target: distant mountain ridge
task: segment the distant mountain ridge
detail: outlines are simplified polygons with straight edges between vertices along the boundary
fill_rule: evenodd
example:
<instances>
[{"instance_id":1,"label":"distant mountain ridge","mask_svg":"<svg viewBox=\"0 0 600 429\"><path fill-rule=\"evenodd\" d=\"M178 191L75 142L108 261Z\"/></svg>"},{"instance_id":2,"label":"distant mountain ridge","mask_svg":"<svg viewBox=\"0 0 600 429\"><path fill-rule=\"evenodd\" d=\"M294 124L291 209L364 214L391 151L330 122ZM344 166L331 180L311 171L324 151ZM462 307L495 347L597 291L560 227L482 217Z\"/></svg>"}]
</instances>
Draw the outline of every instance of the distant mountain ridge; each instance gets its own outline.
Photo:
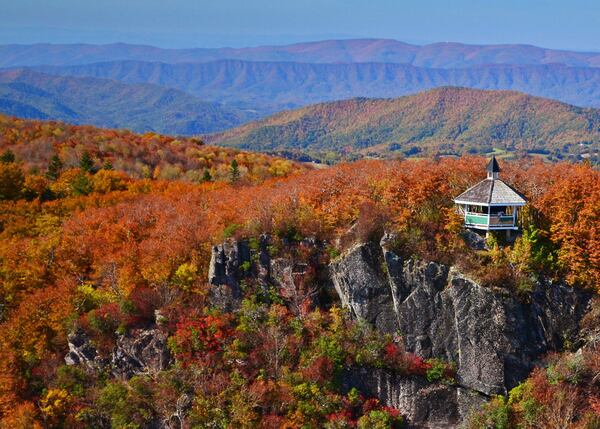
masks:
<instances>
[{"instance_id":1,"label":"distant mountain ridge","mask_svg":"<svg viewBox=\"0 0 600 429\"><path fill-rule=\"evenodd\" d=\"M570 67L558 64L538 65L488 65L451 69L417 67L405 64L375 63L344 63L332 64L281 62L252 62L236 60L222 60L217 62L172 64L153 62L125 61L98 63L75 66L41 66L34 69L51 74L85 76L114 79L129 83L150 83L178 89L197 96L204 100L223 103L239 107L257 109L263 113L269 113L316 103L358 97L396 97L444 86L455 86L482 89L499 89L514 90L582 106L600 107L600 68L582 67Z\"/></svg>"},{"instance_id":2,"label":"distant mountain ridge","mask_svg":"<svg viewBox=\"0 0 600 429\"><path fill-rule=\"evenodd\" d=\"M358 62L376 62L408 64L419 67L456 68L487 64L530 64L534 65L558 63L570 66L585 67L600 67L600 53L592 52L580 52L542 48L529 45L510 44L498 45L472 45L457 43L437 43L420 46L389 39L350 39L348 40L328 40L279 46L263 46L243 48L216 48L164 49L151 46L125 44L121 43L104 45L68 44L0 45L0 67L30 66L37 65L72 65L121 60L155 61L171 63L190 62L205 62L226 59L234 59L250 61L283 61L317 63Z\"/></svg>"},{"instance_id":3,"label":"distant mountain ridge","mask_svg":"<svg viewBox=\"0 0 600 429\"><path fill-rule=\"evenodd\" d=\"M127 84L112 80L89 77L56 76L44 74L27 69L0 72L0 112L15 116L32 119L50 119L66 121L75 124L88 124L105 127L126 128L139 132L152 131L164 133L189 135L217 131L241 124L254 117L238 110L226 108L216 104L204 102L189 94L177 90L149 84Z\"/></svg>"},{"instance_id":4,"label":"distant mountain ridge","mask_svg":"<svg viewBox=\"0 0 600 429\"><path fill-rule=\"evenodd\" d=\"M490 90L511 90L585 107L600 107L600 53L546 49L528 45L468 45L456 43L441 43L419 46L388 39L356 39L352 40L330 40L281 46L263 46L246 48L184 49L165 49L149 46L123 44L99 45L0 45L0 105L0 111L20 116L43 119L53 119L111 127L126 127L136 131L152 130L172 134L205 134L232 128L245 122L280 112L319 103L358 98L393 98L449 86ZM9 76L16 71L21 74L17 80Z\"/></svg>"},{"instance_id":5,"label":"distant mountain ridge","mask_svg":"<svg viewBox=\"0 0 600 429\"><path fill-rule=\"evenodd\" d=\"M522 151L552 153L559 157L578 154L597 157L600 146L600 110L581 108L516 92L475 90L463 88L441 88L409 96L392 99L356 99L320 104L285 112L220 133L206 136L208 142L242 149L271 152L284 151L297 151L312 154L331 154L388 156L398 152L407 155L463 154L487 152L495 148L508 151Z\"/></svg>"}]
</instances>

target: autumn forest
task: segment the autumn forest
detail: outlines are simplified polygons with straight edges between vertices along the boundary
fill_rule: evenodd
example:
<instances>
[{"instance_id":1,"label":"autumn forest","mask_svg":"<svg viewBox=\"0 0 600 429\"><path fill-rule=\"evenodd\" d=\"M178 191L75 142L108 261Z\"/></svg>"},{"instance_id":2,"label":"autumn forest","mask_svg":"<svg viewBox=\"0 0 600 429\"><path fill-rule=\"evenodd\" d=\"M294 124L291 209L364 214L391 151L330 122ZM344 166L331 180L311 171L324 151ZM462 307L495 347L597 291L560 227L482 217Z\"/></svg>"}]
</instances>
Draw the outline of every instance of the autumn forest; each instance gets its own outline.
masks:
<instances>
[{"instance_id":1,"label":"autumn forest","mask_svg":"<svg viewBox=\"0 0 600 429\"><path fill-rule=\"evenodd\" d=\"M403 428L407 421L401 410L344 382L350 368L373 368L439 385L456 385L456 363L439 358L425 359L405 349L397 335L381 334L374 327L356 320L331 289L321 285L328 266L359 242L378 242L384 234L394 234L392 249L403 260L427 260L454 267L489 290L528 303L538 283L563 283L591 297L589 309L580 324L592 336L600 327L600 172L589 163L547 163L529 157L502 163L502 177L529 199L520 219L521 233L509 243L502 234L489 236L485 250L474 250L465 240L461 220L451 199L486 176L484 157L407 160L365 160L322 168L271 156L206 145L202 140L21 119L0 116L0 428ZM586 347L565 340L561 351L545 354L526 379L504 394L492 396L464 423L473 428L600 428L600 343ZM232 312L215 304L208 271L215 244L245 241L251 250L263 246L270 257L297 261L304 269L294 277L294 291L260 283L252 265L244 266L240 304ZM166 362L160 369L118 375L115 371L115 347L142 331L164 339ZM86 339L94 348L89 365L64 361L77 337Z\"/></svg>"}]
</instances>

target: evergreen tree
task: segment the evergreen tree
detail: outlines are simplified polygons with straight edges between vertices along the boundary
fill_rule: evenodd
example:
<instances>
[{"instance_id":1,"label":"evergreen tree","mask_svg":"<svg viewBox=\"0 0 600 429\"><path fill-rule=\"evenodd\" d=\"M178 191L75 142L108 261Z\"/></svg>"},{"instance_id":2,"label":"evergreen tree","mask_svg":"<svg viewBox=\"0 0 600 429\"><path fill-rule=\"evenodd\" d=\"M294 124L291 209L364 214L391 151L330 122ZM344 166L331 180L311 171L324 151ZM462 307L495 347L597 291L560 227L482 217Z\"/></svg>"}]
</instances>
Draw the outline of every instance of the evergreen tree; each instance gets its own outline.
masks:
<instances>
[{"instance_id":1,"label":"evergreen tree","mask_svg":"<svg viewBox=\"0 0 600 429\"><path fill-rule=\"evenodd\" d=\"M212 177L208 169L206 169L205 168L203 178L201 179L205 182L209 182L212 181Z\"/></svg>"},{"instance_id":2,"label":"evergreen tree","mask_svg":"<svg viewBox=\"0 0 600 429\"><path fill-rule=\"evenodd\" d=\"M51 158L46 175L47 178L52 180L56 180L58 178L63 167L63 163L59 156L56 154Z\"/></svg>"},{"instance_id":3,"label":"evergreen tree","mask_svg":"<svg viewBox=\"0 0 600 429\"><path fill-rule=\"evenodd\" d=\"M90 178L86 174L81 173L75 177L71 183L71 187L74 195L78 196L83 195L87 195L91 193L93 189L93 185Z\"/></svg>"},{"instance_id":4,"label":"evergreen tree","mask_svg":"<svg viewBox=\"0 0 600 429\"><path fill-rule=\"evenodd\" d=\"M80 161L80 167L83 171L88 172L92 172L93 167L94 163L89 153L90 152L85 151L82 156L82 157Z\"/></svg>"},{"instance_id":5,"label":"evergreen tree","mask_svg":"<svg viewBox=\"0 0 600 429\"><path fill-rule=\"evenodd\" d=\"M20 197L24 183L25 177L20 165L13 163L0 163L0 200L15 200Z\"/></svg>"},{"instance_id":6,"label":"evergreen tree","mask_svg":"<svg viewBox=\"0 0 600 429\"><path fill-rule=\"evenodd\" d=\"M0 156L0 162L4 163L6 164L15 162L15 156L13 152L9 149L5 150Z\"/></svg>"},{"instance_id":7,"label":"evergreen tree","mask_svg":"<svg viewBox=\"0 0 600 429\"><path fill-rule=\"evenodd\" d=\"M234 159L231 163L231 168L230 166L231 174L231 182L234 183L238 181L240 179L240 175L239 168L237 160Z\"/></svg>"}]
</instances>

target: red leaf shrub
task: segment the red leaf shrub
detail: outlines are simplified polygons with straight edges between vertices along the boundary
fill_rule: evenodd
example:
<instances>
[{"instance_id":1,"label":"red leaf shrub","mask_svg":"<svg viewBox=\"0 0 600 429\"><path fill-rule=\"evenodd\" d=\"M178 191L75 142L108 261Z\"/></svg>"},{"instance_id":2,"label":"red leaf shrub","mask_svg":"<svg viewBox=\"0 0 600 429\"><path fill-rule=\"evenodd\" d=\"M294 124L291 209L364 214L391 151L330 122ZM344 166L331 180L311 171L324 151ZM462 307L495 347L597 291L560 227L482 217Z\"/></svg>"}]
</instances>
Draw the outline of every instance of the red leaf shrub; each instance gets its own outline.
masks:
<instances>
[{"instance_id":1,"label":"red leaf shrub","mask_svg":"<svg viewBox=\"0 0 600 429\"><path fill-rule=\"evenodd\" d=\"M178 323L175 334L170 339L169 344L175 355L176 359L186 365L199 362L212 363L216 363L223 350L224 343L231 339L233 333L228 320L225 316L216 316L208 315L189 320L184 320Z\"/></svg>"}]
</instances>

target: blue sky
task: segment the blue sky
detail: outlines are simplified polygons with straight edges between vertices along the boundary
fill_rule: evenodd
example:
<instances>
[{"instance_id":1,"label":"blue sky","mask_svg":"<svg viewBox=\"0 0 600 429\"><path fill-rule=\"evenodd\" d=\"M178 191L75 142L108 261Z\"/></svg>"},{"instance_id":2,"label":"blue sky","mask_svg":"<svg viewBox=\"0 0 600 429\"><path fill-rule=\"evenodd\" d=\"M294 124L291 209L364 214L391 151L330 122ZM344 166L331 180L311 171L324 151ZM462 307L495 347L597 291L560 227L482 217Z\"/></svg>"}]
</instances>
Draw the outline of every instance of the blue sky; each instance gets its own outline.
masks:
<instances>
[{"instance_id":1,"label":"blue sky","mask_svg":"<svg viewBox=\"0 0 600 429\"><path fill-rule=\"evenodd\" d=\"M436 1L369 0L128 0L0 0L0 43L28 43L39 42L72 43L78 42L97 43L124 42L150 44L167 47L184 47L249 46L263 44L279 44L328 38L373 37L392 38L418 44L448 41L480 44L497 43L527 43L546 47L600 51L600 2L596 0L496 0L478 1L456 0Z\"/></svg>"}]
</instances>

